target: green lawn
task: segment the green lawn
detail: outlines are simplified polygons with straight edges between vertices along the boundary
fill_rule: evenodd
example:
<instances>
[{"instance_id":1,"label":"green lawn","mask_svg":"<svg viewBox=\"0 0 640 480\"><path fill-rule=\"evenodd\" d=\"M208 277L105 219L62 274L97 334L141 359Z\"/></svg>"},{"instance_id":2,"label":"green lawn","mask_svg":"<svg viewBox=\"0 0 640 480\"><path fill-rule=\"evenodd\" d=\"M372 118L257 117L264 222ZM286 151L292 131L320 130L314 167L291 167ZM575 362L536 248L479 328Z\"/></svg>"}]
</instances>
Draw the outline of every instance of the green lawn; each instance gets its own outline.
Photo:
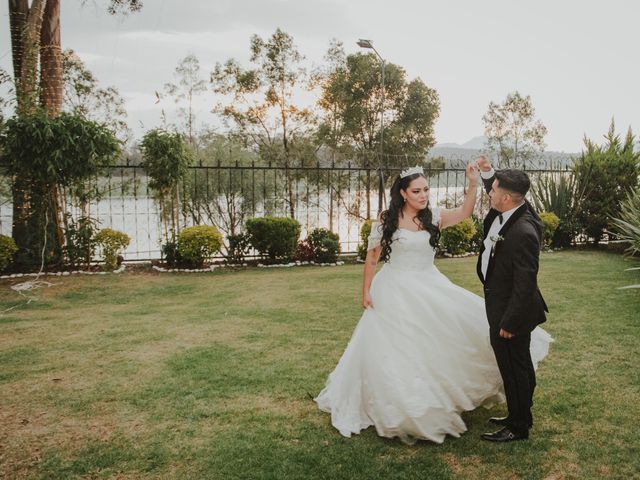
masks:
<instances>
[{"instance_id":1,"label":"green lawn","mask_svg":"<svg viewBox=\"0 0 640 480\"><path fill-rule=\"evenodd\" d=\"M341 354L360 315L361 265L332 268L311 267L200 274L132 274L86 277L49 277L56 285L36 291L37 300L0 316L0 478L224 479L283 478L372 479L558 479L629 478L639 475L640 359L640 290L616 290L617 286L640 282L640 271L624 272L631 264L617 254L589 251L550 253L542 256L540 285L552 311L545 327L556 339L548 358L540 365L534 410L536 422L530 441L497 446L480 440L489 416L504 413L504 406L463 414L470 430L459 439L449 438L441 445L421 441L413 446L377 437L373 428L346 440L331 427L329 415L319 412L307 394L316 395ZM474 258L437 261L439 268L456 283L480 293ZM0 282L0 310L17 305L21 298L7 287L21 279Z\"/></svg>"}]
</instances>

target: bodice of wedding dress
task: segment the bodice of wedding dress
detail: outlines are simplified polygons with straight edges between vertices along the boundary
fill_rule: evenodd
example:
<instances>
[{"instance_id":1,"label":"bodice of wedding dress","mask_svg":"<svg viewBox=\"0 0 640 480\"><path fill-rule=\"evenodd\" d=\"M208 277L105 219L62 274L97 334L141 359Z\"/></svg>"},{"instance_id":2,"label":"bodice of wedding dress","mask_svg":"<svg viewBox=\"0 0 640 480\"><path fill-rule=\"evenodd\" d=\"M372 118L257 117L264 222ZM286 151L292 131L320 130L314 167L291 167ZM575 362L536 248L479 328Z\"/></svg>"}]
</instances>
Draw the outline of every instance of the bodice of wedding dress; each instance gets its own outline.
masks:
<instances>
[{"instance_id":1,"label":"bodice of wedding dress","mask_svg":"<svg viewBox=\"0 0 640 480\"><path fill-rule=\"evenodd\" d=\"M389 260L387 264L392 267L413 270L417 270L428 268L433 265L435 254L434 248L430 245L429 240L430 236L429 232L423 230L415 231L402 228L398 228L394 233L392 238L393 242ZM380 245L382 237L382 224L378 222L374 222L372 226L371 233L368 239L368 251ZM440 219L440 209L432 208L432 223L438 226Z\"/></svg>"}]
</instances>

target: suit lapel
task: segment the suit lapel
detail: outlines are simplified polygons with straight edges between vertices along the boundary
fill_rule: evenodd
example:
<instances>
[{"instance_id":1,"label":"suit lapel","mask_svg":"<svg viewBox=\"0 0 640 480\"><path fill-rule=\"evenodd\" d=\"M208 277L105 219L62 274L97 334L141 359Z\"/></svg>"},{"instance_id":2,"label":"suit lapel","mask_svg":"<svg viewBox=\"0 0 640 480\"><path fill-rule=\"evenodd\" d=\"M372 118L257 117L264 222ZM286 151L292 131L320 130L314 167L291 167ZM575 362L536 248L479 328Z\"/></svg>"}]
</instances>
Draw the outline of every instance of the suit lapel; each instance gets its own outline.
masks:
<instances>
[{"instance_id":1,"label":"suit lapel","mask_svg":"<svg viewBox=\"0 0 640 480\"><path fill-rule=\"evenodd\" d=\"M494 209L490 209L485 218L483 224L483 241L481 244L478 258L477 263L477 272L478 276L483 283L485 282L485 278L482 274L482 256L485 250L484 239L485 241L489 231L494 219L501 213Z\"/></svg>"},{"instance_id":2,"label":"suit lapel","mask_svg":"<svg viewBox=\"0 0 640 480\"><path fill-rule=\"evenodd\" d=\"M506 234L511 227L528 209L526 202L516 210L509 218L502 227L498 233L499 236L506 238ZM493 247L493 251L490 255L486 273L485 282L489 279L491 273L494 265L494 258L500 248L501 244L504 240L496 242ZM488 232L488 229L485 231ZM493 218L495 218L495 214Z\"/></svg>"}]
</instances>

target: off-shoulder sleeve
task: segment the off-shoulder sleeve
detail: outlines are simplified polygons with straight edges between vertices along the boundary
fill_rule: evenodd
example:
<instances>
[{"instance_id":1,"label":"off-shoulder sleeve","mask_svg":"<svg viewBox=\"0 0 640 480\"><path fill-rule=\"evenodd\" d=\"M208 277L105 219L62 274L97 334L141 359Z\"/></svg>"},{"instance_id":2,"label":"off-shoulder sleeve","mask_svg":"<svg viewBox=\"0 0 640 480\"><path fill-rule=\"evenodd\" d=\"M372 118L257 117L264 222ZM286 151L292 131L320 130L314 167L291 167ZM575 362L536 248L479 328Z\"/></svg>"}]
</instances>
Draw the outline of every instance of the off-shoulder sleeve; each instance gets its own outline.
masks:
<instances>
[{"instance_id":1,"label":"off-shoulder sleeve","mask_svg":"<svg viewBox=\"0 0 640 480\"><path fill-rule=\"evenodd\" d=\"M431 208L432 216L432 224L438 227L439 229L440 223L440 208L438 207L433 207Z\"/></svg>"},{"instance_id":2,"label":"off-shoulder sleeve","mask_svg":"<svg viewBox=\"0 0 640 480\"><path fill-rule=\"evenodd\" d=\"M378 222L373 222L370 234L368 238L368 245L367 250L373 249L379 246L381 242L382 234L382 224Z\"/></svg>"}]
</instances>

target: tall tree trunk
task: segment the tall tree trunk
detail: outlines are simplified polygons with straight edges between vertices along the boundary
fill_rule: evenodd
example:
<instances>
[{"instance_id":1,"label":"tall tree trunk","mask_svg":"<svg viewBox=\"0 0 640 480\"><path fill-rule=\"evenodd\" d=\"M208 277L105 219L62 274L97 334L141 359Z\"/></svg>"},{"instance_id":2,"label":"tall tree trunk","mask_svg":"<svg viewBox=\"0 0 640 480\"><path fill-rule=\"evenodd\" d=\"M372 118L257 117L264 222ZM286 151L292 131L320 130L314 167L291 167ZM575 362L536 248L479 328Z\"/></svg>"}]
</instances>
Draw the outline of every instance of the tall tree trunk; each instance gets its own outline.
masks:
<instances>
[{"instance_id":1,"label":"tall tree trunk","mask_svg":"<svg viewBox=\"0 0 640 480\"><path fill-rule=\"evenodd\" d=\"M9 12L14 73L17 107L16 111L18 115L27 115L35 112L38 104L37 87L40 32L44 14L45 0L34 0L30 9L27 0L9 0ZM32 231L29 224L31 211L38 202L33 196L33 190L32 179L22 176L13 178L12 185L13 215L13 228L12 235L19 249L14 261L19 268L32 265L39 254L36 240L38 233Z\"/></svg>"},{"instance_id":2,"label":"tall tree trunk","mask_svg":"<svg viewBox=\"0 0 640 480\"><path fill-rule=\"evenodd\" d=\"M28 0L9 0L9 13L12 54L14 73L14 82L18 99L21 93L19 90L22 68L23 54L23 35L26 25L29 11ZM19 259L25 253L27 241L26 214L28 213L27 193L26 193L29 183L28 179L20 177L13 179L12 185L13 215L13 224L12 235L19 249L16 259Z\"/></svg>"},{"instance_id":3,"label":"tall tree trunk","mask_svg":"<svg viewBox=\"0 0 640 480\"><path fill-rule=\"evenodd\" d=\"M22 35L25 27L28 14L29 13L28 0L9 0L9 14L10 26L11 42L14 76L16 86L21 75L22 67Z\"/></svg>"},{"instance_id":4,"label":"tall tree trunk","mask_svg":"<svg viewBox=\"0 0 640 480\"><path fill-rule=\"evenodd\" d=\"M18 110L18 115L29 114L36 112L38 104L37 91L38 81L38 68L40 36L41 29L44 16L45 4L45 0L33 0L32 6L28 11L27 19L22 32L22 37L21 52L13 52L22 55L20 75L16 79L16 87Z\"/></svg>"},{"instance_id":5,"label":"tall tree trunk","mask_svg":"<svg viewBox=\"0 0 640 480\"><path fill-rule=\"evenodd\" d=\"M63 80L61 46L60 27L60 0L47 0L41 33L40 50L41 65L40 88L41 86L40 95L41 104L48 116L55 117L59 114L62 108L63 100Z\"/></svg>"},{"instance_id":6,"label":"tall tree trunk","mask_svg":"<svg viewBox=\"0 0 640 480\"><path fill-rule=\"evenodd\" d=\"M60 0L47 0L42 25L40 40L40 103L47 115L52 118L57 117L62 109L63 99L63 79L60 30ZM62 251L64 244L64 235L62 225L62 207L58 187L54 185L46 185L44 197L49 200L48 224L46 224L48 240L47 257L54 262L62 261ZM33 228L38 228L35 224Z\"/></svg>"}]
</instances>

